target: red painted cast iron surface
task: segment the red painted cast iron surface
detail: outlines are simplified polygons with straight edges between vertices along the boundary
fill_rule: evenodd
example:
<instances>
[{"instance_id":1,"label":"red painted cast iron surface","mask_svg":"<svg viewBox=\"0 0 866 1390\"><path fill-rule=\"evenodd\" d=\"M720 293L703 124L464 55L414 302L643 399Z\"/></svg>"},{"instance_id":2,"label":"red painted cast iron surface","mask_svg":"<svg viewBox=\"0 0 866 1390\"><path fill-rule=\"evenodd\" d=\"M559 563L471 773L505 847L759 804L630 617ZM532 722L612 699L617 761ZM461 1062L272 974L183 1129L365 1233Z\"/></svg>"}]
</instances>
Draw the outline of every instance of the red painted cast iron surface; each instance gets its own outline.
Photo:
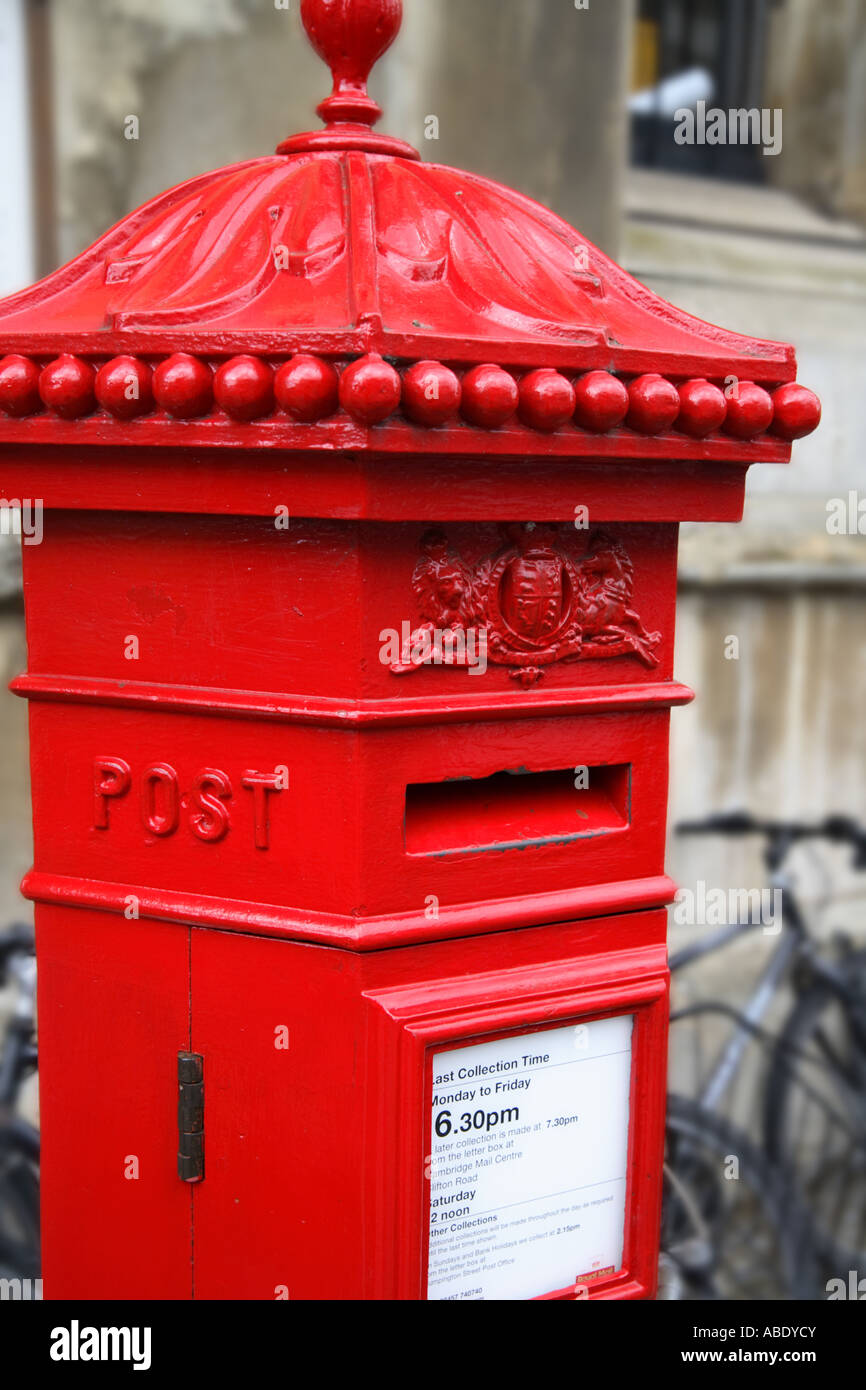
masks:
<instances>
[{"instance_id":1,"label":"red painted cast iron surface","mask_svg":"<svg viewBox=\"0 0 866 1390\"><path fill-rule=\"evenodd\" d=\"M655 1284L663 1139L667 997L663 912L675 889L664 872L669 710L692 697L673 677L678 522L740 519L748 465L783 462L821 415L815 396L795 382L794 349L700 323L651 294L547 210L480 177L420 162L415 150L378 132L366 76L399 27L400 0L303 0L304 24L335 72L322 129L285 140L276 155L196 178L134 212L67 267L0 305L0 498L38 500L45 512L42 544L24 547L29 668L12 686L30 700L35 861L23 887L37 904L46 1297L84 1298L425 1299L431 1050L615 1014L635 1014L623 1268L593 1284L591 1298L651 1298ZM176 1054L201 1052L205 1070L205 1178L191 1189L176 1178Z\"/></svg>"}]
</instances>

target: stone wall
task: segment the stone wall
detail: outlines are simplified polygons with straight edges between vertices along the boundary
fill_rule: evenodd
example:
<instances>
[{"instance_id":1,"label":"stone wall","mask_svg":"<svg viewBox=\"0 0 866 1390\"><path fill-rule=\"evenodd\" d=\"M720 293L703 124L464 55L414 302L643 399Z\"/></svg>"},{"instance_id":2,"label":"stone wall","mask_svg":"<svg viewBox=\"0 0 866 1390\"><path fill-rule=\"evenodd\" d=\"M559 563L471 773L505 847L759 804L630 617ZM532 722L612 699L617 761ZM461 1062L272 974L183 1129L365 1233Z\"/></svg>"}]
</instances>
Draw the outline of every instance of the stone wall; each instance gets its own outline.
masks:
<instances>
[{"instance_id":1,"label":"stone wall","mask_svg":"<svg viewBox=\"0 0 866 1390\"><path fill-rule=\"evenodd\" d=\"M784 111L784 148L778 159L771 160L770 177L832 215L851 217L866 225L866 0L786 0L772 11L767 67L767 103Z\"/></svg>"}]
</instances>

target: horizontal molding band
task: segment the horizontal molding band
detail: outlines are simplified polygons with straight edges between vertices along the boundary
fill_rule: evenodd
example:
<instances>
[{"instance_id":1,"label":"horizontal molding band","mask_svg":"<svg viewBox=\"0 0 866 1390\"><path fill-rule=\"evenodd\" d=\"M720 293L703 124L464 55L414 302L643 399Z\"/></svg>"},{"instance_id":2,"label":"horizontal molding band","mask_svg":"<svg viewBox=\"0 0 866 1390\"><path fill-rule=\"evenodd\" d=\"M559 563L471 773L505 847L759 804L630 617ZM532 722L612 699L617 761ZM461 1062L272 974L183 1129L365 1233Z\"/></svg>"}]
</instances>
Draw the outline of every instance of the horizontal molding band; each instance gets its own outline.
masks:
<instances>
[{"instance_id":1,"label":"horizontal molding band","mask_svg":"<svg viewBox=\"0 0 866 1390\"><path fill-rule=\"evenodd\" d=\"M676 884L666 875L518 897L440 907L438 920L430 921L422 911L361 918L353 916L310 912L301 909L121 883L113 883L31 870L21 883L22 894L35 902L114 913L122 916L135 898L138 917L365 951L478 935L530 926L587 919L663 907L674 901Z\"/></svg>"},{"instance_id":2,"label":"horizontal molding band","mask_svg":"<svg viewBox=\"0 0 866 1390\"><path fill-rule=\"evenodd\" d=\"M82 446L109 451L114 447L175 447L235 450L303 451L313 455L329 455L342 450L368 454L395 454L403 458L420 452L439 457L472 459L482 452L486 457L592 460L615 460L713 464L790 463L792 444L767 434L748 441L721 434L697 440L673 431L652 435L624 429L608 434L593 434L569 423L552 435L517 424L493 432L462 424L427 429L401 420L370 428L342 418L305 426L282 420L240 425L229 420L181 421L162 416L129 424L102 417L71 420L48 417L18 419L0 415L0 443L21 445L48 444Z\"/></svg>"},{"instance_id":3,"label":"horizontal molding band","mask_svg":"<svg viewBox=\"0 0 866 1390\"><path fill-rule=\"evenodd\" d=\"M309 450L241 447L216 452L176 442L131 447L118 441L114 449L95 450L77 435L73 444L30 441L26 450L0 444L4 489L6 497L40 497L48 513L51 509L218 516L273 516L290 492L295 518L441 525L453 521L513 522L514 517L574 524L574 497L579 498L595 522L663 523L742 520L746 473L753 458L708 469L700 459L612 460L600 453L583 459L554 456L550 448L528 469L526 452L472 454L465 463L450 450L441 455L414 452L411 457L380 450L366 454L346 444L332 449L312 468Z\"/></svg>"},{"instance_id":4,"label":"horizontal molding band","mask_svg":"<svg viewBox=\"0 0 866 1390\"><path fill-rule=\"evenodd\" d=\"M595 686L569 690L509 691L478 695L451 695L420 699L400 697L387 700L342 700L330 697L285 695L175 684L163 684L84 677L23 674L10 682L10 690L24 698L50 702L133 708L168 713L192 713L209 716L266 719L285 722L348 728L369 726L392 727L463 722L475 719L516 719L668 708L689 703L695 696L689 688L676 682Z\"/></svg>"}]
</instances>

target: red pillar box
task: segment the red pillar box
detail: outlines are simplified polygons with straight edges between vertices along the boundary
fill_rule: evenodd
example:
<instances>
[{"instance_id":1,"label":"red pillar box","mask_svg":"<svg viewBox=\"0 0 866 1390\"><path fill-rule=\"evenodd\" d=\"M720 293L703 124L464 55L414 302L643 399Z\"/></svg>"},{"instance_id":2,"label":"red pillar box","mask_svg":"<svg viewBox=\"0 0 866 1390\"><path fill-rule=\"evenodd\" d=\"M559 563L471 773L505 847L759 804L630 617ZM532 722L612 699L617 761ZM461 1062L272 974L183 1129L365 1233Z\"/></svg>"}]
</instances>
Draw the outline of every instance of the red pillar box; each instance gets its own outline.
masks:
<instances>
[{"instance_id":1,"label":"red pillar box","mask_svg":"<svg viewBox=\"0 0 866 1390\"><path fill-rule=\"evenodd\" d=\"M378 113L363 80L399 27L399 0L304 0L306 28L336 75L322 130L288 139L274 155L194 179L133 213L80 258L0 309L2 495L44 502L44 542L24 548L29 666L13 687L30 700L36 861L23 889L38 905L45 1288L48 1297L394 1299L646 1298L654 1294L663 1144L667 999L664 854L669 710L691 696L672 676L678 521L737 521L749 464L788 462L792 440L818 423L816 398L795 384L794 350L706 326L657 299L541 206L476 176L420 162L414 149L371 130Z\"/></svg>"}]
</instances>

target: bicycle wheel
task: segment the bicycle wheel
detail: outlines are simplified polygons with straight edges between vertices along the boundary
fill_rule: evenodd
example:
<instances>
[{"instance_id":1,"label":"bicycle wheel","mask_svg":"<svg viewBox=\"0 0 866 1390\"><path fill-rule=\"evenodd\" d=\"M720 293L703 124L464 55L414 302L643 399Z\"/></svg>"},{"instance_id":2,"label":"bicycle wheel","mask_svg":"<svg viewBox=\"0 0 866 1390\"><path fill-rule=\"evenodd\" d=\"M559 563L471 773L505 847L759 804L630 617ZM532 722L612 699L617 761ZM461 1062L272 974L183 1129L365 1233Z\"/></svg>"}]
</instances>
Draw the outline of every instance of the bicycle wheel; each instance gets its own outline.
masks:
<instances>
[{"instance_id":1,"label":"bicycle wheel","mask_svg":"<svg viewBox=\"0 0 866 1390\"><path fill-rule=\"evenodd\" d=\"M38 1133L19 1121L0 1129L0 1277L37 1279L40 1275L39 1178L38 1153Z\"/></svg>"},{"instance_id":2,"label":"bicycle wheel","mask_svg":"<svg viewBox=\"0 0 866 1390\"><path fill-rule=\"evenodd\" d=\"M774 1161L787 1167L811 1213L817 1252L827 1277L847 1277L849 1271L866 1268L866 1036L862 1022L830 988L819 983L800 997L779 1036L768 1075L765 1115L766 1146ZM854 968L866 980L866 957L860 957ZM864 994L863 1019L866 1015L866 998Z\"/></svg>"},{"instance_id":3,"label":"bicycle wheel","mask_svg":"<svg viewBox=\"0 0 866 1390\"><path fill-rule=\"evenodd\" d=\"M808 1223L790 1187L764 1154L739 1128L692 1100L671 1095L668 1100L667 1143L661 1249L677 1272L678 1297L684 1300L741 1300L812 1299L818 1296Z\"/></svg>"}]
</instances>

